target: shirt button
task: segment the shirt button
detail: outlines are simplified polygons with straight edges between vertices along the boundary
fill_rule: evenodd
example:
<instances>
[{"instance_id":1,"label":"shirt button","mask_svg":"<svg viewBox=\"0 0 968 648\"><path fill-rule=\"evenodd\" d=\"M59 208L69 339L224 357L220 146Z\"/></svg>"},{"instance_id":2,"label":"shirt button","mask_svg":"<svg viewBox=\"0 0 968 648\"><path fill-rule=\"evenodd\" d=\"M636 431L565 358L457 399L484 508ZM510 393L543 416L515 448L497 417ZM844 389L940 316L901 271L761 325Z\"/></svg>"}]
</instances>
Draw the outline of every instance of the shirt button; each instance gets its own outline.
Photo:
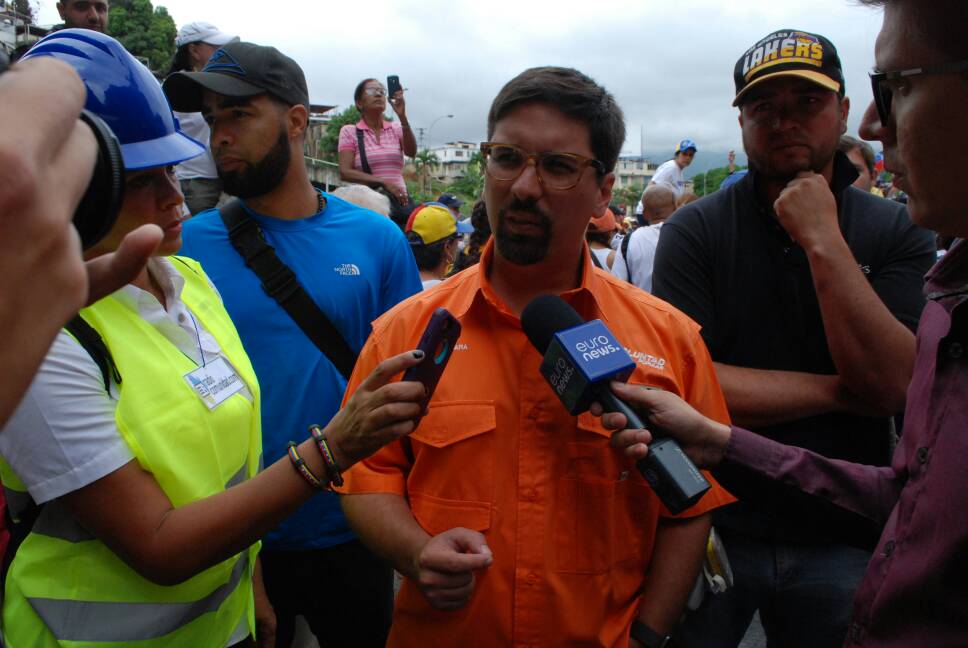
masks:
<instances>
[{"instance_id":1,"label":"shirt button","mask_svg":"<svg viewBox=\"0 0 968 648\"><path fill-rule=\"evenodd\" d=\"M961 343L955 342L951 342L948 347L948 355L953 359L957 359L961 358L964 354L964 347Z\"/></svg>"},{"instance_id":2,"label":"shirt button","mask_svg":"<svg viewBox=\"0 0 968 648\"><path fill-rule=\"evenodd\" d=\"M917 459L920 464L924 464L928 461L929 451L927 447L922 447L917 450Z\"/></svg>"},{"instance_id":3,"label":"shirt button","mask_svg":"<svg viewBox=\"0 0 968 648\"><path fill-rule=\"evenodd\" d=\"M179 322L185 322L186 319L184 314L182 313L178 315L178 318Z\"/></svg>"},{"instance_id":4,"label":"shirt button","mask_svg":"<svg viewBox=\"0 0 968 648\"><path fill-rule=\"evenodd\" d=\"M523 489L521 496L523 500L531 502L536 500L538 494L536 489L531 488Z\"/></svg>"},{"instance_id":5,"label":"shirt button","mask_svg":"<svg viewBox=\"0 0 968 648\"><path fill-rule=\"evenodd\" d=\"M893 553L895 549L896 544L894 540L890 540L885 543L883 550L883 555L886 557L890 557Z\"/></svg>"},{"instance_id":6,"label":"shirt button","mask_svg":"<svg viewBox=\"0 0 968 648\"><path fill-rule=\"evenodd\" d=\"M536 586L540 579L539 575L533 572L526 575L526 581L528 585L532 586Z\"/></svg>"}]
</instances>

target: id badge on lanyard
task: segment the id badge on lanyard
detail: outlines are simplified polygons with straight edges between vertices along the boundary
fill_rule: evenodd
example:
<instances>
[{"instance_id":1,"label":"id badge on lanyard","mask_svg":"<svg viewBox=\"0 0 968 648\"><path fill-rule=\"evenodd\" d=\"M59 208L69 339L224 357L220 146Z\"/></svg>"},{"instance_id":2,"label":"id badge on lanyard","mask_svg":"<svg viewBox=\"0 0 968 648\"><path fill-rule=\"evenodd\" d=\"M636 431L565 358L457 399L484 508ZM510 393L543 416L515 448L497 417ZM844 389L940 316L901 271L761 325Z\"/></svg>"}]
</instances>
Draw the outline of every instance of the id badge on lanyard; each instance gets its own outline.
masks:
<instances>
[{"instance_id":1,"label":"id badge on lanyard","mask_svg":"<svg viewBox=\"0 0 968 648\"><path fill-rule=\"evenodd\" d=\"M245 383L227 361L220 357L184 375L184 379L210 410L213 410L233 395L239 392L245 388Z\"/></svg>"}]
</instances>

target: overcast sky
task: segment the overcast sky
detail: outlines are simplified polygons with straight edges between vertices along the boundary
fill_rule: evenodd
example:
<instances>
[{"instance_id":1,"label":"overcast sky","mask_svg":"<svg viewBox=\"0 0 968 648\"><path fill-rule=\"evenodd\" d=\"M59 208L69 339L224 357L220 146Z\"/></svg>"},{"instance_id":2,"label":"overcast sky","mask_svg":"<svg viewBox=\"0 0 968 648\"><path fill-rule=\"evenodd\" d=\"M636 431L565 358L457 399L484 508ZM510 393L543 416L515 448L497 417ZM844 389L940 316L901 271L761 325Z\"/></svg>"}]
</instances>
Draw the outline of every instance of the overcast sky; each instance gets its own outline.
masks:
<instances>
[{"instance_id":1,"label":"overcast sky","mask_svg":"<svg viewBox=\"0 0 968 648\"><path fill-rule=\"evenodd\" d=\"M761 37L784 27L823 34L837 46L844 66L848 96L853 99L848 131L854 135L871 95L867 73L873 64L874 43L880 23L880 13L849 0L815 0L805 3L782 0L486 0L374 0L359 2L292 0L252 3L235 0L152 0L167 8L178 26L201 19L251 42L274 45L303 65L313 103L350 105L354 87L362 78L398 74L406 90L410 124L427 128L440 115L455 115L435 122L432 145L456 139L478 142L485 138L487 108L501 86L520 71L535 65L570 65L593 77L614 94L625 113L628 135L623 154L640 154L640 129L644 129L645 153L658 163L670 157L675 143L684 136L695 140L699 148L695 169L725 165L725 152L735 148L743 160L736 108L730 106L734 91L732 72L737 58ZM39 23L59 22L54 0L40 0Z\"/></svg>"}]
</instances>

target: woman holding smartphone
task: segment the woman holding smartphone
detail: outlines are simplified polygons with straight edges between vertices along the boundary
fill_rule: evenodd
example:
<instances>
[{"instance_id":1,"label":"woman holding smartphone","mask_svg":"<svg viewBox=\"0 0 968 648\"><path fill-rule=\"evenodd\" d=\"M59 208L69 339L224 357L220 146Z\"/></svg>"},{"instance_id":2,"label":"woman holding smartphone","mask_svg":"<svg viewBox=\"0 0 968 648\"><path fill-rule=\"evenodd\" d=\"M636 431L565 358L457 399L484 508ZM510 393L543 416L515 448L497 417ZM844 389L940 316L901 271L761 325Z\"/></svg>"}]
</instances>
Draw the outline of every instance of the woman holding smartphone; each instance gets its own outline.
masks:
<instances>
[{"instance_id":1,"label":"woman holding smartphone","mask_svg":"<svg viewBox=\"0 0 968 648\"><path fill-rule=\"evenodd\" d=\"M343 126L340 131L338 149L340 174L343 181L364 184L390 195L398 206L406 206L410 202L403 176L404 155L414 157L417 152L417 142L406 115L406 104L402 89L396 90L388 100L399 120L390 122L383 119L387 106L387 90L380 81L371 78L360 81L354 92L354 101L361 114L360 122Z\"/></svg>"},{"instance_id":2,"label":"woman holding smartphone","mask_svg":"<svg viewBox=\"0 0 968 648\"><path fill-rule=\"evenodd\" d=\"M9 648L120 646L252 646L258 624L260 645L272 645L273 616L259 592L257 559L258 539L326 485L341 483L340 471L411 429L421 412L422 384L388 380L418 362L423 355L414 351L396 356L376 370L330 422L318 421L311 438L305 430L294 430L290 456L261 471L260 391L255 374L220 298L197 263L172 255L181 247L181 196L172 166L205 150L178 130L161 88L148 71L115 40L97 32L70 29L55 32L34 46L28 57L51 56L72 65L87 87L87 109L104 119L118 138L125 169L125 196L117 222L105 238L84 252L87 257L114 250L128 232L147 223L161 228L164 238L147 267L126 287L86 308L55 341L25 398L0 435L1 473L12 517L30 529L9 566L3 603L3 636Z\"/></svg>"}]
</instances>

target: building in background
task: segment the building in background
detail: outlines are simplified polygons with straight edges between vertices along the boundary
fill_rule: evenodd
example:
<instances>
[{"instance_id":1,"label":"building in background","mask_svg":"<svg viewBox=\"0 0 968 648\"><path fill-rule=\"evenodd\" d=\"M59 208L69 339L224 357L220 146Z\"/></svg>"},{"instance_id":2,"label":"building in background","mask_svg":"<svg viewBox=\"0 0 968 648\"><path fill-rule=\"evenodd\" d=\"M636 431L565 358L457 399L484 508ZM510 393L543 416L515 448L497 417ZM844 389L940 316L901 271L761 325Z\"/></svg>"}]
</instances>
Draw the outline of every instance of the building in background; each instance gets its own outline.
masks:
<instances>
[{"instance_id":1,"label":"building in background","mask_svg":"<svg viewBox=\"0 0 968 648\"><path fill-rule=\"evenodd\" d=\"M31 45L49 32L49 28L43 27L29 23L25 16L17 11L15 3L8 0L0 0L0 50L9 56L15 49Z\"/></svg>"},{"instance_id":2,"label":"building in background","mask_svg":"<svg viewBox=\"0 0 968 648\"><path fill-rule=\"evenodd\" d=\"M466 141L455 141L431 149L438 159L432 174L435 178L445 183L449 183L465 174L472 156L480 151L480 144Z\"/></svg>"},{"instance_id":3,"label":"building in background","mask_svg":"<svg viewBox=\"0 0 968 648\"><path fill-rule=\"evenodd\" d=\"M631 186L636 185L644 188L651 179L657 168L657 166L650 161L643 155L635 156L626 155L619 158L614 171L616 178L614 188L620 189Z\"/></svg>"}]
</instances>

